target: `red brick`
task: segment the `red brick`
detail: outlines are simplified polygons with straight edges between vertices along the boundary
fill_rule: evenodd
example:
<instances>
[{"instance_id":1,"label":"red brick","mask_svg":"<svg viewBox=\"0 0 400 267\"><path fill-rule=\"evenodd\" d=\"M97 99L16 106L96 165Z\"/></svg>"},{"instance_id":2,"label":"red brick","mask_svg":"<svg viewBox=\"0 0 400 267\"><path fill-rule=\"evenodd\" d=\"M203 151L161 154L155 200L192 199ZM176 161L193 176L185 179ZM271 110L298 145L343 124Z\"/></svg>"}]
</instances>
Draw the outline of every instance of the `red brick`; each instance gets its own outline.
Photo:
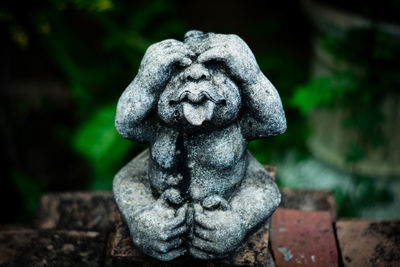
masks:
<instances>
[{"instance_id":1,"label":"red brick","mask_svg":"<svg viewBox=\"0 0 400 267\"><path fill-rule=\"evenodd\" d=\"M336 229L339 246L340 246L342 259L344 266L400 266L400 221L364 220L341 220L336 223Z\"/></svg>"},{"instance_id":2,"label":"red brick","mask_svg":"<svg viewBox=\"0 0 400 267\"><path fill-rule=\"evenodd\" d=\"M336 208L333 194L329 191L325 190L304 190L296 189L282 188L280 189L282 196L282 202L280 206L282 208L289 209L293 209L307 211L329 211L331 215L333 221L335 221L337 217Z\"/></svg>"},{"instance_id":3,"label":"red brick","mask_svg":"<svg viewBox=\"0 0 400 267\"><path fill-rule=\"evenodd\" d=\"M279 266L338 266L338 256L333 228L330 213L326 211L302 211L279 208L273 215L271 221L271 237L270 241L276 265Z\"/></svg>"}]
</instances>

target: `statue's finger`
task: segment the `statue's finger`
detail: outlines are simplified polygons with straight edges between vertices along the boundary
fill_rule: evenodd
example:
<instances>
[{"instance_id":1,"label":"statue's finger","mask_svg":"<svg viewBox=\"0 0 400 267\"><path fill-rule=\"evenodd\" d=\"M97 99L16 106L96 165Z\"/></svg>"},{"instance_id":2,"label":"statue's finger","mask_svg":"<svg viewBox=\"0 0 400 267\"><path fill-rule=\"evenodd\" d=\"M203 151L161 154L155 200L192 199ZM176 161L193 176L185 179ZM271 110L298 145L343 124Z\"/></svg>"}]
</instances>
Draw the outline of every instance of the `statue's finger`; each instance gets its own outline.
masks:
<instances>
[{"instance_id":1,"label":"statue's finger","mask_svg":"<svg viewBox=\"0 0 400 267\"><path fill-rule=\"evenodd\" d=\"M182 49L181 51L185 53L185 55L192 57L195 57L196 55L185 43L184 45L181 49Z\"/></svg>"},{"instance_id":2,"label":"statue's finger","mask_svg":"<svg viewBox=\"0 0 400 267\"><path fill-rule=\"evenodd\" d=\"M194 218L195 222L202 227L209 230L215 230L216 228L215 224L206 216L202 213L195 213Z\"/></svg>"},{"instance_id":3,"label":"statue's finger","mask_svg":"<svg viewBox=\"0 0 400 267\"><path fill-rule=\"evenodd\" d=\"M172 64L175 63L177 64L185 67L190 65L191 63L192 65L192 60L188 58L186 54L178 52L174 52L176 53L169 54L165 56L167 59L168 64Z\"/></svg>"},{"instance_id":4,"label":"statue's finger","mask_svg":"<svg viewBox=\"0 0 400 267\"><path fill-rule=\"evenodd\" d=\"M206 51L200 55L199 56L197 60L201 63L205 63L213 60L226 62L227 58L226 50L224 50L219 47L215 47Z\"/></svg>"},{"instance_id":5,"label":"statue's finger","mask_svg":"<svg viewBox=\"0 0 400 267\"><path fill-rule=\"evenodd\" d=\"M209 259L214 259L215 257L215 255L207 253L193 246L189 248L189 251L191 255L195 255L197 259L198 258L206 260Z\"/></svg>"},{"instance_id":6,"label":"statue's finger","mask_svg":"<svg viewBox=\"0 0 400 267\"><path fill-rule=\"evenodd\" d=\"M183 241L181 238L176 238L166 242L164 241L157 241L155 246L155 250L160 253L166 253L172 250L173 249L177 249L182 245Z\"/></svg>"},{"instance_id":7,"label":"statue's finger","mask_svg":"<svg viewBox=\"0 0 400 267\"><path fill-rule=\"evenodd\" d=\"M231 208L229 203L226 199L222 198L221 199L219 208L224 211L229 210Z\"/></svg>"},{"instance_id":8,"label":"statue's finger","mask_svg":"<svg viewBox=\"0 0 400 267\"><path fill-rule=\"evenodd\" d=\"M205 208L211 210L215 209L216 208L220 205L221 200L219 196L215 195L213 195L208 197L203 201L202 205L204 209Z\"/></svg>"},{"instance_id":9,"label":"statue's finger","mask_svg":"<svg viewBox=\"0 0 400 267\"><path fill-rule=\"evenodd\" d=\"M207 230L201 227L195 226L194 229L194 234L198 237L204 240L209 241L213 241L213 239L215 236L214 231Z\"/></svg>"},{"instance_id":10,"label":"statue's finger","mask_svg":"<svg viewBox=\"0 0 400 267\"><path fill-rule=\"evenodd\" d=\"M209 197L208 197L203 201L202 206L206 209L210 210L214 210L219 209L225 211L229 209L230 207L228 201L221 197L217 195L213 195Z\"/></svg>"},{"instance_id":11,"label":"statue's finger","mask_svg":"<svg viewBox=\"0 0 400 267\"><path fill-rule=\"evenodd\" d=\"M178 64L183 67L186 67L192 64L192 60L186 57L184 57L177 61Z\"/></svg>"},{"instance_id":12,"label":"statue's finger","mask_svg":"<svg viewBox=\"0 0 400 267\"><path fill-rule=\"evenodd\" d=\"M173 250L166 253L155 253L155 255L154 256L159 259L165 261L169 261L176 258L181 256L185 254L186 253L186 249L185 248L181 248L179 249Z\"/></svg>"},{"instance_id":13,"label":"statue's finger","mask_svg":"<svg viewBox=\"0 0 400 267\"><path fill-rule=\"evenodd\" d=\"M183 201L183 197L182 199L180 192L176 189L172 188L165 190L165 198L171 203L175 205L178 205L182 203Z\"/></svg>"},{"instance_id":14,"label":"statue's finger","mask_svg":"<svg viewBox=\"0 0 400 267\"><path fill-rule=\"evenodd\" d=\"M188 205L186 203L185 205L181 207L176 211L176 215L174 219L170 221L171 230L172 229L180 226L186 222L187 209Z\"/></svg>"},{"instance_id":15,"label":"statue's finger","mask_svg":"<svg viewBox=\"0 0 400 267\"><path fill-rule=\"evenodd\" d=\"M215 243L201 239L202 238L195 238L191 241L191 245L196 248L201 250L207 253L210 253L215 254L217 249Z\"/></svg>"},{"instance_id":16,"label":"statue's finger","mask_svg":"<svg viewBox=\"0 0 400 267\"><path fill-rule=\"evenodd\" d=\"M156 205L168 206L168 204L167 191L164 191L160 196L156 202Z\"/></svg>"},{"instance_id":17,"label":"statue's finger","mask_svg":"<svg viewBox=\"0 0 400 267\"><path fill-rule=\"evenodd\" d=\"M167 53L181 52L185 55L186 55L194 57L195 55L195 53L190 49L188 45L179 41L172 39L168 42L164 43L161 45L164 51L162 52Z\"/></svg>"},{"instance_id":18,"label":"statue's finger","mask_svg":"<svg viewBox=\"0 0 400 267\"><path fill-rule=\"evenodd\" d=\"M204 212L203 207L199 204L195 203L197 204L194 204L193 209L194 207L194 211L195 215L197 213L202 213Z\"/></svg>"},{"instance_id":19,"label":"statue's finger","mask_svg":"<svg viewBox=\"0 0 400 267\"><path fill-rule=\"evenodd\" d=\"M157 201L159 205L161 205L167 208L171 208L171 205L169 204L177 205L181 204L183 202L183 198L181 197L180 193L177 189L171 188L169 188L162 193Z\"/></svg>"},{"instance_id":20,"label":"statue's finger","mask_svg":"<svg viewBox=\"0 0 400 267\"><path fill-rule=\"evenodd\" d=\"M161 236L161 240L166 241L171 240L175 238L179 237L187 233L188 229L189 228L185 225L182 226L171 230Z\"/></svg>"}]
</instances>

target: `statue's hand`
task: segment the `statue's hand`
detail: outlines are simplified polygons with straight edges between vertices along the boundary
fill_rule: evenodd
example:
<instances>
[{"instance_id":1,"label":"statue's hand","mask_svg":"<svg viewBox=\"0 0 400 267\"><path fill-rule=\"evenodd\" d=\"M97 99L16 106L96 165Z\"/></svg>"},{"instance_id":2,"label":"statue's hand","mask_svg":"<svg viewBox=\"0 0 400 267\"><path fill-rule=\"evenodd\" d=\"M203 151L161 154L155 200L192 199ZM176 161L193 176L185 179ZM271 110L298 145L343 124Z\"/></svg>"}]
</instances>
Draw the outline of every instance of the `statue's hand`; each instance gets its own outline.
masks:
<instances>
[{"instance_id":1,"label":"statue's hand","mask_svg":"<svg viewBox=\"0 0 400 267\"><path fill-rule=\"evenodd\" d=\"M187 210L187 204L184 205L176 210L170 206L169 202L176 204L181 203L182 199L181 199L176 189L169 189L160 196L160 197L150 209L143 210L143 211L131 218L132 224L133 226L132 237L135 244L148 254L160 260L169 261L186 253L186 249L182 246L183 242L182 236L187 232L187 227L185 223Z\"/></svg>"},{"instance_id":2,"label":"statue's hand","mask_svg":"<svg viewBox=\"0 0 400 267\"><path fill-rule=\"evenodd\" d=\"M223 35L217 34L209 37L211 45L209 49L204 52L198 57L198 61L206 64L209 62L218 61L223 63L230 75L231 75L239 82L246 85L255 83L258 78L259 68L255 58L249 47L247 45L241 38L235 35Z\"/></svg>"},{"instance_id":3,"label":"statue's hand","mask_svg":"<svg viewBox=\"0 0 400 267\"><path fill-rule=\"evenodd\" d=\"M185 67L189 66L193 61L188 57L196 55L188 48L187 45L179 41L172 39L168 39L152 45L147 49L140 66L137 76L141 85L151 93L158 92L159 89L164 87L170 76L174 68L178 65Z\"/></svg>"},{"instance_id":4,"label":"statue's hand","mask_svg":"<svg viewBox=\"0 0 400 267\"><path fill-rule=\"evenodd\" d=\"M208 209L209 203L205 203L208 198L203 202L203 207L198 204L194 204L194 233L189 250L191 254L199 258L208 259L223 257L232 252L240 245L246 234L243 228L240 216L231 210L225 204L226 200L220 202L217 209L212 210ZM213 195L214 200L216 199Z\"/></svg>"}]
</instances>

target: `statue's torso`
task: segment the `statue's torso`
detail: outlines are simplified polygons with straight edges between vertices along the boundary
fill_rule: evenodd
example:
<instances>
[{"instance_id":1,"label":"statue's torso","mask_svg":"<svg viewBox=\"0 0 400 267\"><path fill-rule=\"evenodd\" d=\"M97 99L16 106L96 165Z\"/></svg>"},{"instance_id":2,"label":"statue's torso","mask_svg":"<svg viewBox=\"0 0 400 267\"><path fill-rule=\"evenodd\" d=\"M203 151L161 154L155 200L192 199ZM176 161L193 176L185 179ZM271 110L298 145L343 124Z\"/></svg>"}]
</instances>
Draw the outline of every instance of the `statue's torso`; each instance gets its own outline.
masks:
<instances>
[{"instance_id":1,"label":"statue's torso","mask_svg":"<svg viewBox=\"0 0 400 267\"><path fill-rule=\"evenodd\" d=\"M171 187L182 187L182 191L187 190L187 196L194 201L200 201L206 197L214 194L229 198L232 192L241 181L244 176L247 164L246 150L247 144L241 133L239 125L233 124L222 130L199 134L189 134L185 133L177 134L174 140L165 141L165 137L160 133L160 140L163 140L163 146L152 146L150 165L149 180L154 190L160 193ZM168 158L165 153L160 154L161 150L164 152L169 150ZM183 160L187 164L182 164Z\"/></svg>"}]
</instances>

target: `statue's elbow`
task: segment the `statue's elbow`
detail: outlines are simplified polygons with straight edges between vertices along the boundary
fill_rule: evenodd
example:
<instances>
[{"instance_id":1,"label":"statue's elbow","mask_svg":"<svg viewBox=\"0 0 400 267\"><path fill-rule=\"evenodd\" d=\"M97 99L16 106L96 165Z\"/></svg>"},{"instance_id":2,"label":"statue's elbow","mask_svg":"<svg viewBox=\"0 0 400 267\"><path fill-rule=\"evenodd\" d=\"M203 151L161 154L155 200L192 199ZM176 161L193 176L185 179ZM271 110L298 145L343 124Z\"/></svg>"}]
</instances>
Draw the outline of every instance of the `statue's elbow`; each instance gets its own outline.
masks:
<instances>
[{"instance_id":1,"label":"statue's elbow","mask_svg":"<svg viewBox=\"0 0 400 267\"><path fill-rule=\"evenodd\" d=\"M285 132L286 132L287 127L287 123L285 113L282 108L281 112L278 113L275 119L276 134L274 135L279 135L284 133Z\"/></svg>"},{"instance_id":2,"label":"statue's elbow","mask_svg":"<svg viewBox=\"0 0 400 267\"><path fill-rule=\"evenodd\" d=\"M284 114L278 118L277 125L277 135L279 135L285 133L285 132L287 128L287 121L285 116Z\"/></svg>"},{"instance_id":3,"label":"statue's elbow","mask_svg":"<svg viewBox=\"0 0 400 267\"><path fill-rule=\"evenodd\" d=\"M117 117L114 124L117 131L120 136L126 139L131 139L131 128L129 124L130 123L125 122L121 122Z\"/></svg>"},{"instance_id":4,"label":"statue's elbow","mask_svg":"<svg viewBox=\"0 0 400 267\"><path fill-rule=\"evenodd\" d=\"M274 114L274 116L268 121L267 125L268 131L267 129L268 135L269 136L275 136L283 134L286 131L287 127L287 123L284 111L281 108L281 111Z\"/></svg>"}]
</instances>

